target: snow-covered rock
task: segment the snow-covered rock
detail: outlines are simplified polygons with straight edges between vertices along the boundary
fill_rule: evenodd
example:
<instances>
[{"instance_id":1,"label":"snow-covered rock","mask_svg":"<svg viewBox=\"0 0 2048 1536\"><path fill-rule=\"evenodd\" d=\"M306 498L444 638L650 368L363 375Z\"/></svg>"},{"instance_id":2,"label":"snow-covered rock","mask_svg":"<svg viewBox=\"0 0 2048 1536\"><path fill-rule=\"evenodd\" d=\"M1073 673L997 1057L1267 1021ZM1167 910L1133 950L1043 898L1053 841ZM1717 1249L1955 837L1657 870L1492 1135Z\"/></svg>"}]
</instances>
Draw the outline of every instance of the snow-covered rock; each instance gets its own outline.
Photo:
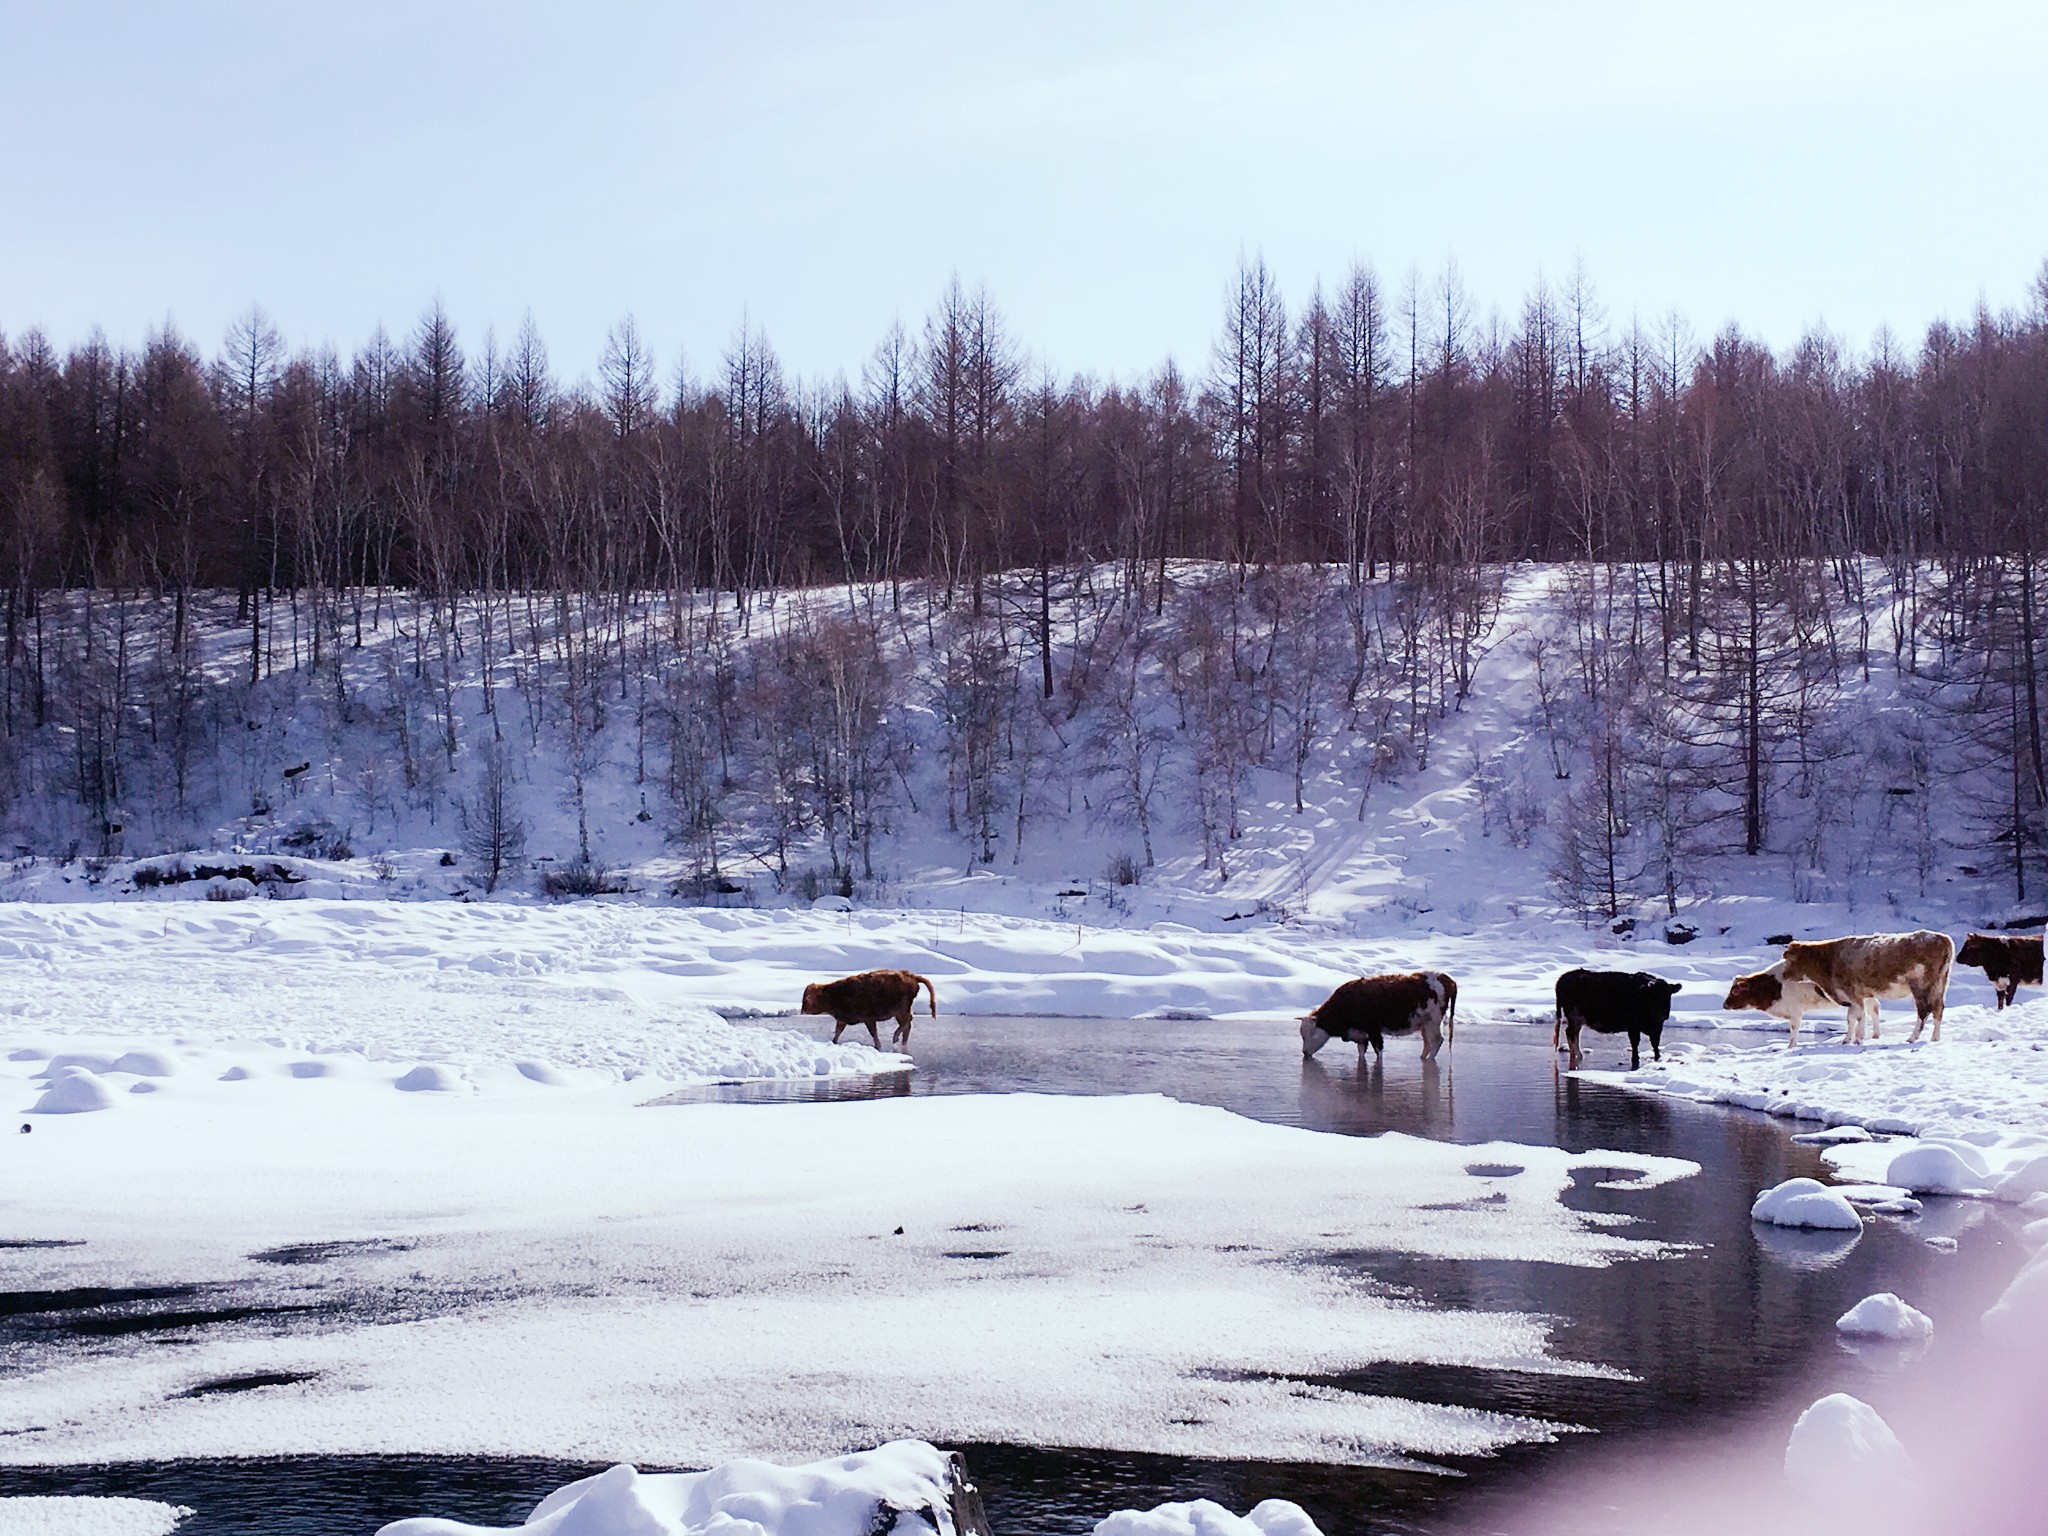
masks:
<instances>
[{"instance_id":1,"label":"snow-covered rock","mask_svg":"<svg viewBox=\"0 0 2048 1536\"><path fill-rule=\"evenodd\" d=\"M165 1536L194 1512L188 1508L134 1498L67 1496L0 1496L0 1536Z\"/></svg>"},{"instance_id":2,"label":"snow-covered rock","mask_svg":"<svg viewBox=\"0 0 2048 1536\"><path fill-rule=\"evenodd\" d=\"M1884 1182L1922 1194L1963 1195L1983 1192L1989 1167L1981 1152L1964 1144L1946 1141L1927 1141L1898 1154L1888 1164Z\"/></svg>"},{"instance_id":3,"label":"snow-covered rock","mask_svg":"<svg viewBox=\"0 0 2048 1536\"><path fill-rule=\"evenodd\" d=\"M2002 1346L2032 1355L2048 1354L2048 1248L2036 1252L2023 1267L1995 1304L1982 1315L1981 1326L1986 1336Z\"/></svg>"},{"instance_id":4,"label":"snow-covered rock","mask_svg":"<svg viewBox=\"0 0 2048 1536\"><path fill-rule=\"evenodd\" d=\"M1210 1499L1162 1504L1149 1511L1122 1510L1097 1522L1093 1536L1321 1536L1319 1529L1303 1508L1287 1500L1266 1499L1242 1517Z\"/></svg>"},{"instance_id":5,"label":"snow-covered rock","mask_svg":"<svg viewBox=\"0 0 2048 1536\"><path fill-rule=\"evenodd\" d=\"M1905 1302L1894 1293L1882 1292L1864 1298L1836 1321L1836 1329L1851 1337L1883 1339L1900 1342L1922 1341L1931 1337L1933 1330L1931 1318Z\"/></svg>"},{"instance_id":6,"label":"snow-covered rock","mask_svg":"<svg viewBox=\"0 0 2048 1536\"><path fill-rule=\"evenodd\" d=\"M884 1536L978 1536L966 1512L978 1513L978 1501L958 1471L958 1459L921 1441L897 1441L863 1452L789 1468L757 1460L737 1460L700 1473L644 1474L624 1463L548 1494L519 1527L484 1527L435 1518L409 1518L383 1526L378 1536L667 1536Z\"/></svg>"},{"instance_id":7,"label":"snow-covered rock","mask_svg":"<svg viewBox=\"0 0 2048 1536\"><path fill-rule=\"evenodd\" d=\"M59 1068L50 1073L47 1087L33 1104L31 1112L43 1114L87 1113L111 1108L119 1101L114 1092L99 1075L86 1067L73 1065Z\"/></svg>"},{"instance_id":8,"label":"snow-covered rock","mask_svg":"<svg viewBox=\"0 0 2048 1536\"><path fill-rule=\"evenodd\" d=\"M1803 1412L1794 1427L1783 1458L1786 1477L1803 1492L1820 1500L1858 1499L1886 1486L1896 1486L1910 1479L1913 1469L1911 1458L1885 1421L1866 1403L1846 1393L1834 1393L1820 1399Z\"/></svg>"},{"instance_id":9,"label":"snow-covered rock","mask_svg":"<svg viewBox=\"0 0 2048 1536\"><path fill-rule=\"evenodd\" d=\"M1784 1227L1847 1231L1861 1229L1862 1221L1854 1207L1843 1195L1811 1178L1800 1177L1787 1180L1760 1193L1752 1205L1751 1220Z\"/></svg>"}]
</instances>

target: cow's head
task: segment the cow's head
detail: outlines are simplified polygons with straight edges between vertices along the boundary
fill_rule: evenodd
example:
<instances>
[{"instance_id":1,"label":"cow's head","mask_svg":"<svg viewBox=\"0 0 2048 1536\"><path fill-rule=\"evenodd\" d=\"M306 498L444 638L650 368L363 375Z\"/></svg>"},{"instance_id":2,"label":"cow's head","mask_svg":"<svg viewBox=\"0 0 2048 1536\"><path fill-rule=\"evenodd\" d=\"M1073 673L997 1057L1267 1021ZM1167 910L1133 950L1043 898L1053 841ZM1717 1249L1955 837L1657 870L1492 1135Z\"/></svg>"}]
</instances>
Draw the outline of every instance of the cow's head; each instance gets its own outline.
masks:
<instances>
[{"instance_id":1,"label":"cow's head","mask_svg":"<svg viewBox=\"0 0 2048 1536\"><path fill-rule=\"evenodd\" d=\"M825 1011L819 1001L820 985L815 983L806 985L803 993L801 1005L801 1012L808 1015L821 1013Z\"/></svg>"},{"instance_id":2,"label":"cow's head","mask_svg":"<svg viewBox=\"0 0 2048 1536\"><path fill-rule=\"evenodd\" d=\"M1783 983L1776 967L1762 972L1739 976L1734 980L1722 1005L1723 1009L1734 1010L1753 1009L1766 1011L1779 1002L1783 994Z\"/></svg>"},{"instance_id":3,"label":"cow's head","mask_svg":"<svg viewBox=\"0 0 2048 1536\"><path fill-rule=\"evenodd\" d=\"M1981 967L1993 955L1995 941L1984 934L1970 933L1957 953L1956 960L1963 965Z\"/></svg>"},{"instance_id":4,"label":"cow's head","mask_svg":"<svg viewBox=\"0 0 2048 1536\"><path fill-rule=\"evenodd\" d=\"M1300 1031L1304 1058L1311 1058L1334 1037L1319 1028L1316 1014L1312 1013L1300 1019Z\"/></svg>"}]
</instances>

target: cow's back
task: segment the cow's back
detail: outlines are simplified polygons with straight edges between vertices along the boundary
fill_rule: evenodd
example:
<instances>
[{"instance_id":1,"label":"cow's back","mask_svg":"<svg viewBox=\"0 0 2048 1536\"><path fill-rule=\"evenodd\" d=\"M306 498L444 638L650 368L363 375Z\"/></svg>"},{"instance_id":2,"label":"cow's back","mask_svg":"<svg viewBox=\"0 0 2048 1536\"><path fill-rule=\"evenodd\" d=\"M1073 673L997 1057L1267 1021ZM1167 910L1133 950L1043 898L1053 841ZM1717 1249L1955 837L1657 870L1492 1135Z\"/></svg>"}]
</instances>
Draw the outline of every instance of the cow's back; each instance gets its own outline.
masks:
<instances>
[{"instance_id":1,"label":"cow's back","mask_svg":"<svg viewBox=\"0 0 2048 1536\"><path fill-rule=\"evenodd\" d=\"M1795 941L1784 946L1783 959L1786 981L1807 980L1837 1004L1877 997L1916 987L1938 991L1944 989L1956 955L1954 943L1947 934L1926 929L1909 933L1856 936L1816 941Z\"/></svg>"}]
</instances>

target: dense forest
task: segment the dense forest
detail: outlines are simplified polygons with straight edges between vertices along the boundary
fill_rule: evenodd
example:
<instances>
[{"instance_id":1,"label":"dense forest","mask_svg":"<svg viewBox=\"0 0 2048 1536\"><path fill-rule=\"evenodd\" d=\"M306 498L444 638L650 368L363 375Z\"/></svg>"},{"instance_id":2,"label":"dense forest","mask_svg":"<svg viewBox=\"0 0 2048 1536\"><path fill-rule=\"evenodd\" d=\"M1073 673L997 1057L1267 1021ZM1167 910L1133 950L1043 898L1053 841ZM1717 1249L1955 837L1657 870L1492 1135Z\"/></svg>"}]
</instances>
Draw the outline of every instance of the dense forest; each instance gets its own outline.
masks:
<instances>
[{"instance_id":1,"label":"dense forest","mask_svg":"<svg viewBox=\"0 0 2048 1536\"><path fill-rule=\"evenodd\" d=\"M1586 276L1535 286L1512 315L1482 314L1454 268L1386 290L1367 267L1292 304L1258 261L1232 282L1211 358L1125 383L1056 375L1034 363L986 293L953 284L917 330L892 329L853 380L791 380L764 336L742 328L709 378L664 368L627 319L608 335L594 381L561 382L535 329L465 344L437 305L399 342L380 332L353 354L294 352L256 310L210 356L168 327L131 350L96 337L61 353L33 329L0 340L0 579L5 585L0 811L24 845L113 853L128 822L167 840L265 796L230 728L281 674L340 726L380 712L415 807L440 793L469 825L535 760L570 764L578 819L610 727L629 714L633 782L655 786L668 836L711 873L748 858L782 876L807 838L843 884L872 871L874 834L915 791L887 753L892 702L928 703L944 750L946 821L972 859L996 859L1002 815L1018 848L1052 784L1081 773L1150 846L1154 818L1199 829L1202 867L1227 875L1245 774L1283 773L1299 805L1314 765L1359 790L1427 760L1433 722L1464 704L1516 562L1559 567L1555 603L1514 643L1533 669L1559 797L1545 819L1557 887L1588 911L1681 900L1701 856L1820 848L1834 817L1773 810L1786 799L1819 804L1867 741L1874 670L1909 714L1889 794L1959 785L1945 835L2025 896L2048 831L2040 678L2040 543L2048 540L2048 268L2024 306L1853 350L1818 332L1779 353L1732 328L1714 337L1607 316ZM742 740L761 719L783 720L782 744ZM500 691L519 698L524 732L507 732ZM456 788L423 788L433 757ZM1940 839L1922 826L1922 878Z\"/></svg>"}]
</instances>

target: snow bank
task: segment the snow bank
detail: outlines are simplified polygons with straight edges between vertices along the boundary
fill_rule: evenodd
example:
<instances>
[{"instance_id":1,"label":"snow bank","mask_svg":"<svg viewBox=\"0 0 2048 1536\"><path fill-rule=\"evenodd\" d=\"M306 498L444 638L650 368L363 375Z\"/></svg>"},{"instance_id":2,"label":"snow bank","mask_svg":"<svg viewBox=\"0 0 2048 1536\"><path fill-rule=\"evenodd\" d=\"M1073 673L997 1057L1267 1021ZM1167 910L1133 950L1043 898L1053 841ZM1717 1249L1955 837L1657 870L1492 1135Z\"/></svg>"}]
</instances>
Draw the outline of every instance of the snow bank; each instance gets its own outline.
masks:
<instances>
[{"instance_id":1,"label":"snow bank","mask_svg":"<svg viewBox=\"0 0 2048 1536\"><path fill-rule=\"evenodd\" d=\"M1685 1043L1666 1049L1667 1060L1636 1072L1581 1074L1636 1090L1748 1109L1831 1128L1799 1139L1821 1144L1829 1164L1848 1178L1930 1194L1983 1196L2016 1202L2048 1188L2048 997L1997 1012L1979 1007L1951 1007L1940 1044L1815 1045L1797 1048Z\"/></svg>"},{"instance_id":2,"label":"snow bank","mask_svg":"<svg viewBox=\"0 0 2048 1536\"><path fill-rule=\"evenodd\" d=\"M1836 1321L1838 1332L1852 1337L1877 1338L1900 1342L1924 1341L1933 1335L1933 1323L1929 1317L1903 1301L1894 1293L1884 1292L1865 1297Z\"/></svg>"},{"instance_id":3,"label":"snow bank","mask_svg":"<svg viewBox=\"0 0 2048 1536\"><path fill-rule=\"evenodd\" d=\"M1242 1517L1210 1500L1163 1504L1149 1511L1120 1511L1096 1523L1093 1536L1322 1536L1317 1525L1300 1506L1285 1500L1267 1499L1256 1506Z\"/></svg>"},{"instance_id":4,"label":"snow bank","mask_svg":"<svg viewBox=\"0 0 2048 1536\"><path fill-rule=\"evenodd\" d=\"M57 1496L0 1497L0 1536L165 1536L194 1511L153 1501L125 1498Z\"/></svg>"},{"instance_id":5,"label":"snow bank","mask_svg":"<svg viewBox=\"0 0 2048 1536\"><path fill-rule=\"evenodd\" d=\"M1752 1205L1751 1220L1781 1227L1848 1231L1861 1229L1861 1218L1847 1198L1813 1179L1800 1177L1787 1180L1760 1193Z\"/></svg>"},{"instance_id":6,"label":"snow bank","mask_svg":"<svg viewBox=\"0 0 2048 1536\"><path fill-rule=\"evenodd\" d=\"M2035 1252L1998 1300L1981 1318L1984 1335L2003 1347L2033 1355L2048 1353L2048 1247Z\"/></svg>"},{"instance_id":7,"label":"snow bank","mask_svg":"<svg viewBox=\"0 0 2048 1536\"><path fill-rule=\"evenodd\" d=\"M1302 1384L1384 1360L1584 1376L1604 1372L1555 1351L1552 1318L1379 1293L1343 1256L1369 1252L1597 1266L1662 1258L1668 1248L1562 1203L1578 1169L1636 1170L1625 1191L1689 1175L1694 1164L1627 1153L1348 1137L1262 1123L1157 1097L925 1096L846 1102L649 1107L532 1084L485 1094L400 1093L372 1077L269 1074L207 1089L250 1096L230 1115L213 1100L161 1092L141 1111L48 1120L33 1137L0 1136L0 1190L10 1237L84 1239L84 1247L35 1250L36 1285L229 1282L208 1304L319 1306L318 1325L285 1329L262 1318L194 1330L172 1351L143 1333L102 1339L93 1352L26 1349L0 1398L0 1462L41 1463L263 1454L535 1454L701 1467L752 1454L819 1456L849 1444L918 1434L956 1443L1035 1443L1201 1457L1395 1464L1555 1437L1564 1427L1530 1418ZM305 1378L256 1391L189 1393L206 1383L259 1372Z\"/></svg>"},{"instance_id":8,"label":"snow bank","mask_svg":"<svg viewBox=\"0 0 2048 1536\"><path fill-rule=\"evenodd\" d=\"M756 1460L738 1460L702 1473L643 1474L625 1463L563 1487L542 1500L519 1527L484 1527L433 1518L406 1519L383 1526L378 1536L682 1536L883 1536L972 1536L955 1523L956 1459L922 1441L896 1441L868 1451L791 1468Z\"/></svg>"},{"instance_id":9,"label":"snow bank","mask_svg":"<svg viewBox=\"0 0 2048 1536\"><path fill-rule=\"evenodd\" d=\"M591 1086L639 1080L650 1098L664 1086L712 1081L864 1074L906 1066L901 1057L852 1044L833 1046L797 1030L729 1022L713 1013L699 972L669 968L645 927L607 911L310 902L257 904L0 906L0 958L11 983L0 1017L0 1052L38 1050L51 1064L33 1107L45 1115L104 1109L122 1100L144 1079L155 1082L159 1101L201 1094L227 1070L255 1076L278 1068L278 1054L345 1073L388 1062L407 1089L475 1092L516 1066L528 1081Z\"/></svg>"},{"instance_id":10,"label":"snow bank","mask_svg":"<svg viewBox=\"0 0 2048 1536\"><path fill-rule=\"evenodd\" d=\"M1911 1479L1912 1460L1884 1420L1867 1404L1848 1394L1834 1393L1820 1399L1803 1412L1794 1427L1784 1455L1784 1473L1795 1486L1811 1497L1831 1501L1859 1501L1887 1486L1895 1487Z\"/></svg>"}]
</instances>

